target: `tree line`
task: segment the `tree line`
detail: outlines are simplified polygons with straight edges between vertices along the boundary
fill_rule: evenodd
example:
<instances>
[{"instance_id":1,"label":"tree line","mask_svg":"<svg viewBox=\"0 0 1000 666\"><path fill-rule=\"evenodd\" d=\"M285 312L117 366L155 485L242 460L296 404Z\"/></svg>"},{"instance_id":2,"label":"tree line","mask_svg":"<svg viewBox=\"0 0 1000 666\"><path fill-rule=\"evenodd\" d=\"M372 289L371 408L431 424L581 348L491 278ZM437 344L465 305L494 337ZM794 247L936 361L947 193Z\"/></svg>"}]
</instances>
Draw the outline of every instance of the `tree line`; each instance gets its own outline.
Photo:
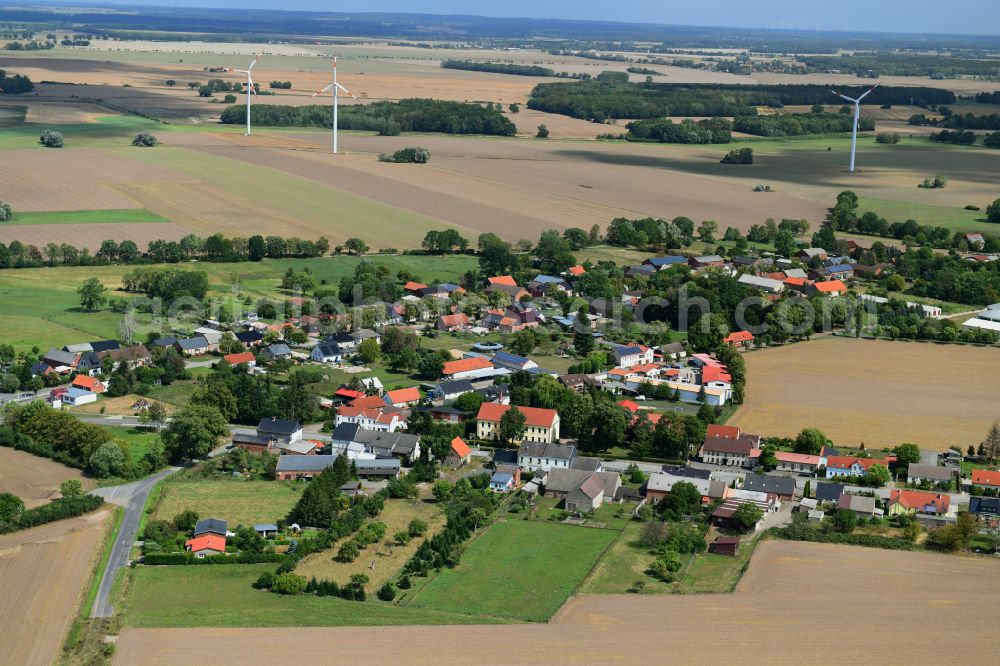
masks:
<instances>
[{"instance_id":1,"label":"tree line","mask_svg":"<svg viewBox=\"0 0 1000 666\"><path fill-rule=\"evenodd\" d=\"M556 77L556 72L552 69L535 65L522 65L507 63L477 62L465 60L446 60L441 63L441 68L504 74L540 77Z\"/></svg>"},{"instance_id":2,"label":"tree line","mask_svg":"<svg viewBox=\"0 0 1000 666\"><path fill-rule=\"evenodd\" d=\"M427 99L407 99L397 102L378 102L341 107L338 120L340 129L374 131L391 136L403 132L434 132L450 134L477 134L501 136L514 136L517 127L493 106ZM251 108L251 123L260 126L331 127L333 119L328 105L312 105L296 107L277 105L256 105ZM241 105L226 107L221 116L221 122L225 124L243 124L246 119L246 109Z\"/></svg>"},{"instance_id":3,"label":"tree line","mask_svg":"<svg viewBox=\"0 0 1000 666\"><path fill-rule=\"evenodd\" d=\"M936 79L949 79L967 76L975 76L992 78L1000 76L1000 65L994 60L966 58L959 58L949 55L937 55L906 53L900 54L882 52L871 54L846 54L834 56L800 56L796 58L805 65L810 71L826 73L835 71L873 78L881 76L921 76Z\"/></svg>"},{"instance_id":4,"label":"tree line","mask_svg":"<svg viewBox=\"0 0 1000 666\"><path fill-rule=\"evenodd\" d=\"M16 74L12 76L7 76L6 71L0 68L0 94L21 94L33 91L34 85L30 78L25 75Z\"/></svg>"},{"instance_id":5,"label":"tree line","mask_svg":"<svg viewBox=\"0 0 1000 666\"><path fill-rule=\"evenodd\" d=\"M604 73L591 80L571 83L541 83L534 88L528 103L529 108L600 122L613 118L647 119L668 116L754 116L759 106L778 108L788 105L805 105L828 104L834 99L828 87L816 85L745 85L646 83L630 83ZM949 91L932 88L887 87L876 88L865 100L869 104L908 104L913 100L927 105L954 103L955 95ZM867 89L859 86L850 86L839 91L855 98Z\"/></svg>"}]
</instances>

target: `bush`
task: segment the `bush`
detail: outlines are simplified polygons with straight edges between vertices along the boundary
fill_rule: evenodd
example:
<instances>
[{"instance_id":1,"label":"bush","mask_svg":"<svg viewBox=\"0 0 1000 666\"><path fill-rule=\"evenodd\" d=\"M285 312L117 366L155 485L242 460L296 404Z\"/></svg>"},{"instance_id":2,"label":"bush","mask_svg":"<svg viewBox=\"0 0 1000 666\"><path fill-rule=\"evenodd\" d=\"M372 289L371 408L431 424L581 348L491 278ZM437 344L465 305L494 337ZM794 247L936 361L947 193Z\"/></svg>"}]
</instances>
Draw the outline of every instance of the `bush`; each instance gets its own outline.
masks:
<instances>
[{"instance_id":1,"label":"bush","mask_svg":"<svg viewBox=\"0 0 1000 666\"><path fill-rule=\"evenodd\" d=\"M60 491L64 499L65 498L74 498L81 497L84 493L82 483L76 479L68 479L60 484Z\"/></svg>"},{"instance_id":2,"label":"bush","mask_svg":"<svg viewBox=\"0 0 1000 666\"><path fill-rule=\"evenodd\" d=\"M143 132L136 135L132 142L131 146L144 147L152 147L157 146L158 140L153 134L147 132Z\"/></svg>"},{"instance_id":3,"label":"bush","mask_svg":"<svg viewBox=\"0 0 1000 666\"><path fill-rule=\"evenodd\" d=\"M0 222L5 222L13 219L14 215L13 210L10 204L4 201L0 201Z\"/></svg>"},{"instance_id":4,"label":"bush","mask_svg":"<svg viewBox=\"0 0 1000 666\"><path fill-rule=\"evenodd\" d=\"M9 523L16 522L24 511L25 507L23 500L17 496L11 493L0 493L0 523Z\"/></svg>"},{"instance_id":5,"label":"bush","mask_svg":"<svg viewBox=\"0 0 1000 666\"><path fill-rule=\"evenodd\" d=\"M753 150L750 148L741 148L730 151L719 163L725 164L746 165L753 165Z\"/></svg>"},{"instance_id":6,"label":"bush","mask_svg":"<svg viewBox=\"0 0 1000 666\"><path fill-rule=\"evenodd\" d=\"M414 518L409 524L408 532L411 537L418 537L424 535L428 529L427 523L422 520Z\"/></svg>"},{"instance_id":7,"label":"bush","mask_svg":"<svg viewBox=\"0 0 1000 666\"><path fill-rule=\"evenodd\" d=\"M191 509L186 509L173 518L173 522L177 530L184 532L187 532L193 530L199 518L199 514Z\"/></svg>"},{"instance_id":8,"label":"bush","mask_svg":"<svg viewBox=\"0 0 1000 666\"><path fill-rule=\"evenodd\" d=\"M306 577L289 572L275 576L270 589L274 592L286 595L297 595L304 592L307 584Z\"/></svg>"},{"instance_id":9,"label":"bush","mask_svg":"<svg viewBox=\"0 0 1000 666\"><path fill-rule=\"evenodd\" d=\"M56 148L60 148L64 147L64 140L63 136L60 132L49 130L44 130L40 136L39 143L45 147Z\"/></svg>"},{"instance_id":10,"label":"bush","mask_svg":"<svg viewBox=\"0 0 1000 666\"><path fill-rule=\"evenodd\" d=\"M353 541L348 541L340 546L335 559L340 562L345 563L353 562L360 554L361 549L357 542Z\"/></svg>"},{"instance_id":11,"label":"bush","mask_svg":"<svg viewBox=\"0 0 1000 666\"><path fill-rule=\"evenodd\" d=\"M899 143L901 139L900 135L895 132L880 132L876 134L875 139L876 143L893 145Z\"/></svg>"},{"instance_id":12,"label":"bush","mask_svg":"<svg viewBox=\"0 0 1000 666\"><path fill-rule=\"evenodd\" d=\"M540 124L537 129L536 138L549 138L549 130L546 125Z\"/></svg>"},{"instance_id":13,"label":"bush","mask_svg":"<svg viewBox=\"0 0 1000 666\"><path fill-rule=\"evenodd\" d=\"M430 157L430 153L428 149L420 147L403 148L395 152L391 156L383 153L379 155L379 160L383 162L400 163L408 163L423 164L428 162Z\"/></svg>"},{"instance_id":14,"label":"bush","mask_svg":"<svg viewBox=\"0 0 1000 666\"><path fill-rule=\"evenodd\" d=\"M785 528L772 528L768 533L777 538L790 540L842 544L898 550L914 550L916 546L905 539L873 534L849 534L838 532L824 532L809 526L793 525Z\"/></svg>"}]
</instances>

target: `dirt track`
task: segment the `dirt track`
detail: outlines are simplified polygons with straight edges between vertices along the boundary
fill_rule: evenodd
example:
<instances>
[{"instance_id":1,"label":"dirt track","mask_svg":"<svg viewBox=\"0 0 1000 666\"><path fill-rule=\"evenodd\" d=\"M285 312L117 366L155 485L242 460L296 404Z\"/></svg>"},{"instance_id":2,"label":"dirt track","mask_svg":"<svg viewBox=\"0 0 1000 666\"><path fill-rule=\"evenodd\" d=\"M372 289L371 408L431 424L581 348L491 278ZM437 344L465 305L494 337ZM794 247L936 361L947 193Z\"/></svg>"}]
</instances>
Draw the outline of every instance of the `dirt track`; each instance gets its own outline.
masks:
<instances>
[{"instance_id":1,"label":"dirt track","mask_svg":"<svg viewBox=\"0 0 1000 666\"><path fill-rule=\"evenodd\" d=\"M993 421L1000 419L997 397L1000 392L1000 379L996 372L1000 358L1000 350L909 342L870 341L841 338L823 338L814 341L749 353L745 357L748 375L747 401L728 422L749 432L775 436L793 436L804 427L819 427L835 444L856 445L863 442L867 447L879 449L907 442L942 451L956 444L964 451L969 444L979 444Z\"/></svg>"},{"instance_id":2,"label":"dirt track","mask_svg":"<svg viewBox=\"0 0 1000 666\"><path fill-rule=\"evenodd\" d=\"M45 503L60 496L59 489L61 482L70 479L80 479L86 488L93 487L93 482L83 477L79 471L50 460L6 447L0 447L0 492L9 492L21 497L29 509Z\"/></svg>"},{"instance_id":3,"label":"dirt track","mask_svg":"<svg viewBox=\"0 0 1000 666\"><path fill-rule=\"evenodd\" d=\"M188 664L210 653L214 664L277 664L294 653L296 663L407 664L467 664L477 659L473 656L490 650L490 663L568 663L587 664L615 662L717 664L722 653L739 655L740 664L892 663L976 663L995 650L995 628L1000 617L996 599L1000 591L1000 564L987 560L804 543L766 542L758 548L748 573L734 595L676 596L588 596L573 598L550 624L497 626L276 629L126 629L119 638L115 664Z\"/></svg>"},{"instance_id":4,"label":"dirt track","mask_svg":"<svg viewBox=\"0 0 1000 666\"><path fill-rule=\"evenodd\" d=\"M97 556L105 521L111 512L102 510L83 517L58 522L0 537L0 580L4 589L0 599L0 616L3 620L0 636L0 662L22 666L51 664L59 655L65 635L84 592L84 588Z\"/></svg>"}]
</instances>

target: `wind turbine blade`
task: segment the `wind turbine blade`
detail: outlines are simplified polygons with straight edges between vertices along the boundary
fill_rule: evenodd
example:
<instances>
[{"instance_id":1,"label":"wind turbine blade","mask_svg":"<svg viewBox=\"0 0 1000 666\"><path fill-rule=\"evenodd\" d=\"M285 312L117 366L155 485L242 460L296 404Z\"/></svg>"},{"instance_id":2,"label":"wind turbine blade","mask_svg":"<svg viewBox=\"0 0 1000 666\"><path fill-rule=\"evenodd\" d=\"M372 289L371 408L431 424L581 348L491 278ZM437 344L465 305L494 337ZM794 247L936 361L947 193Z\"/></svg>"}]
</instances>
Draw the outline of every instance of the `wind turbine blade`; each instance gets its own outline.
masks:
<instances>
[{"instance_id":1,"label":"wind turbine blade","mask_svg":"<svg viewBox=\"0 0 1000 666\"><path fill-rule=\"evenodd\" d=\"M337 88L353 98L353 99L357 100L357 97L346 88L342 85L338 83L336 86Z\"/></svg>"},{"instance_id":2,"label":"wind turbine blade","mask_svg":"<svg viewBox=\"0 0 1000 666\"><path fill-rule=\"evenodd\" d=\"M315 97L327 92L334 87L334 84L330 84L313 94L311 97Z\"/></svg>"},{"instance_id":3,"label":"wind turbine blade","mask_svg":"<svg viewBox=\"0 0 1000 666\"><path fill-rule=\"evenodd\" d=\"M836 91L832 90L830 90L830 92L846 101L852 102L853 103L858 101L845 95L841 94Z\"/></svg>"},{"instance_id":4,"label":"wind turbine blade","mask_svg":"<svg viewBox=\"0 0 1000 666\"><path fill-rule=\"evenodd\" d=\"M263 54L259 53L249 66L249 70L252 70L253 68L261 58Z\"/></svg>"},{"instance_id":5,"label":"wind turbine blade","mask_svg":"<svg viewBox=\"0 0 1000 666\"><path fill-rule=\"evenodd\" d=\"M872 92L877 88L879 84L877 83L871 88L860 96L858 99L859 102Z\"/></svg>"}]
</instances>

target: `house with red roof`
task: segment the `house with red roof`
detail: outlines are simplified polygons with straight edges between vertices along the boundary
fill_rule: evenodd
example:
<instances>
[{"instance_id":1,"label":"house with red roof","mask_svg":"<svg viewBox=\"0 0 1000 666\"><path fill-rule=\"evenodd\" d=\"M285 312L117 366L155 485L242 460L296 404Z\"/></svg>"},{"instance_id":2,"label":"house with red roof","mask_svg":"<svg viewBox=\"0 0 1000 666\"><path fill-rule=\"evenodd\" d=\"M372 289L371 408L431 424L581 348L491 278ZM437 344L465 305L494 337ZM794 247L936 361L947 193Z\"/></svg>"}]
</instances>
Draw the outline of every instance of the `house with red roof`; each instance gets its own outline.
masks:
<instances>
[{"instance_id":1,"label":"house with red roof","mask_svg":"<svg viewBox=\"0 0 1000 666\"><path fill-rule=\"evenodd\" d=\"M438 317L435 323L435 328L440 331L454 332L468 329L472 325L467 315L463 313L454 313L456 314L443 315Z\"/></svg>"},{"instance_id":2,"label":"house with red roof","mask_svg":"<svg viewBox=\"0 0 1000 666\"><path fill-rule=\"evenodd\" d=\"M819 294L830 297L839 297L847 294L847 286L840 280L827 280L829 281L815 282L805 288L805 294Z\"/></svg>"},{"instance_id":3,"label":"house with red roof","mask_svg":"<svg viewBox=\"0 0 1000 666\"><path fill-rule=\"evenodd\" d=\"M735 331L726 336L723 340L723 343L735 348L740 347L747 348L753 343L754 337L749 331Z\"/></svg>"},{"instance_id":4,"label":"house with red roof","mask_svg":"<svg viewBox=\"0 0 1000 666\"><path fill-rule=\"evenodd\" d=\"M890 493L887 513L891 516L895 516L905 514L910 515L918 513L922 514L941 515L948 513L950 506L950 495L946 493L936 493L908 490L892 489Z\"/></svg>"},{"instance_id":5,"label":"house with red roof","mask_svg":"<svg viewBox=\"0 0 1000 666\"><path fill-rule=\"evenodd\" d=\"M457 460L458 465L462 465L470 462L472 450L465 441L460 437L456 437L450 442L451 456Z\"/></svg>"},{"instance_id":6,"label":"house with red roof","mask_svg":"<svg viewBox=\"0 0 1000 666\"><path fill-rule=\"evenodd\" d=\"M500 422L504 414L511 409L516 409L521 412L524 417L525 422L524 435L517 441L525 441L545 443L553 443L558 441L560 422L559 415L556 410L550 409L505 405L494 403L483 403L477 415L477 434L480 439L492 441L499 439L500 427Z\"/></svg>"},{"instance_id":7,"label":"house with red roof","mask_svg":"<svg viewBox=\"0 0 1000 666\"><path fill-rule=\"evenodd\" d=\"M467 379L474 377L486 370L494 369L494 365L490 359L478 356L476 356L454 361L445 362L442 373L443 377L450 380Z\"/></svg>"},{"instance_id":8,"label":"house with red roof","mask_svg":"<svg viewBox=\"0 0 1000 666\"><path fill-rule=\"evenodd\" d=\"M107 389L106 385L95 377L87 375L81 374L74 377L74 378L71 384L72 387L99 394L104 393Z\"/></svg>"},{"instance_id":9,"label":"house with red roof","mask_svg":"<svg viewBox=\"0 0 1000 666\"><path fill-rule=\"evenodd\" d=\"M422 290L426 289L427 285L412 280L405 283L403 287L404 291L410 294L416 295Z\"/></svg>"},{"instance_id":10,"label":"house with red roof","mask_svg":"<svg viewBox=\"0 0 1000 666\"><path fill-rule=\"evenodd\" d=\"M782 451L776 451L775 455L778 464L776 469L782 471L787 471L797 473L814 473L823 463L823 459L817 455L804 454Z\"/></svg>"},{"instance_id":11,"label":"house with red roof","mask_svg":"<svg viewBox=\"0 0 1000 666\"><path fill-rule=\"evenodd\" d=\"M971 482L974 487L990 488L1000 490L1000 471L995 471L976 469L971 473Z\"/></svg>"},{"instance_id":12,"label":"house with red roof","mask_svg":"<svg viewBox=\"0 0 1000 666\"><path fill-rule=\"evenodd\" d=\"M707 426L706 435L708 437L721 438L729 438L738 439L741 435L741 431L739 427L716 424L710 424Z\"/></svg>"},{"instance_id":13,"label":"house with red roof","mask_svg":"<svg viewBox=\"0 0 1000 666\"><path fill-rule=\"evenodd\" d=\"M420 390L415 387L409 387L386 392L383 397L384 402L389 405L401 408L415 405L419 403L421 399Z\"/></svg>"},{"instance_id":14,"label":"house with red roof","mask_svg":"<svg viewBox=\"0 0 1000 666\"><path fill-rule=\"evenodd\" d=\"M577 265L567 269L567 274L572 277L580 277L586 273L585 267L581 265Z\"/></svg>"},{"instance_id":15,"label":"house with red roof","mask_svg":"<svg viewBox=\"0 0 1000 666\"><path fill-rule=\"evenodd\" d=\"M252 352L247 351L241 353L229 354L223 357L227 362L234 366L244 364L251 368L256 366L256 361Z\"/></svg>"},{"instance_id":16,"label":"house with red roof","mask_svg":"<svg viewBox=\"0 0 1000 666\"><path fill-rule=\"evenodd\" d=\"M338 407L334 425L340 425L344 423L354 423L365 429L386 432L395 432L406 425L406 417L402 409L387 404L381 396L364 396L353 400L349 403Z\"/></svg>"},{"instance_id":17,"label":"house with red roof","mask_svg":"<svg viewBox=\"0 0 1000 666\"><path fill-rule=\"evenodd\" d=\"M517 283L511 275L504 275L500 276L496 276L487 278L488 286L497 285L505 285L513 287L517 287Z\"/></svg>"},{"instance_id":18,"label":"house with red roof","mask_svg":"<svg viewBox=\"0 0 1000 666\"><path fill-rule=\"evenodd\" d=\"M748 468L752 466L754 457L759 456L760 442L759 436L741 435L735 438L731 437L706 436L699 454L702 462L716 465L742 467Z\"/></svg>"},{"instance_id":19,"label":"house with red roof","mask_svg":"<svg viewBox=\"0 0 1000 666\"><path fill-rule=\"evenodd\" d=\"M225 554L226 542L226 537L211 533L206 533L185 541L185 550L192 553L196 558L202 558L209 556Z\"/></svg>"},{"instance_id":20,"label":"house with red roof","mask_svg":"<svg viewBox=\"0 0 1000 666\"><path fill-rule=\"evenodd\" d=\"M826 479L848 476L855 476L862 477L867 475L869 469L876 464L880 464L884 466L888 466L889 459L864 458L851 456L829 456L826 460Z\"/></svg>"}]
</instances>

